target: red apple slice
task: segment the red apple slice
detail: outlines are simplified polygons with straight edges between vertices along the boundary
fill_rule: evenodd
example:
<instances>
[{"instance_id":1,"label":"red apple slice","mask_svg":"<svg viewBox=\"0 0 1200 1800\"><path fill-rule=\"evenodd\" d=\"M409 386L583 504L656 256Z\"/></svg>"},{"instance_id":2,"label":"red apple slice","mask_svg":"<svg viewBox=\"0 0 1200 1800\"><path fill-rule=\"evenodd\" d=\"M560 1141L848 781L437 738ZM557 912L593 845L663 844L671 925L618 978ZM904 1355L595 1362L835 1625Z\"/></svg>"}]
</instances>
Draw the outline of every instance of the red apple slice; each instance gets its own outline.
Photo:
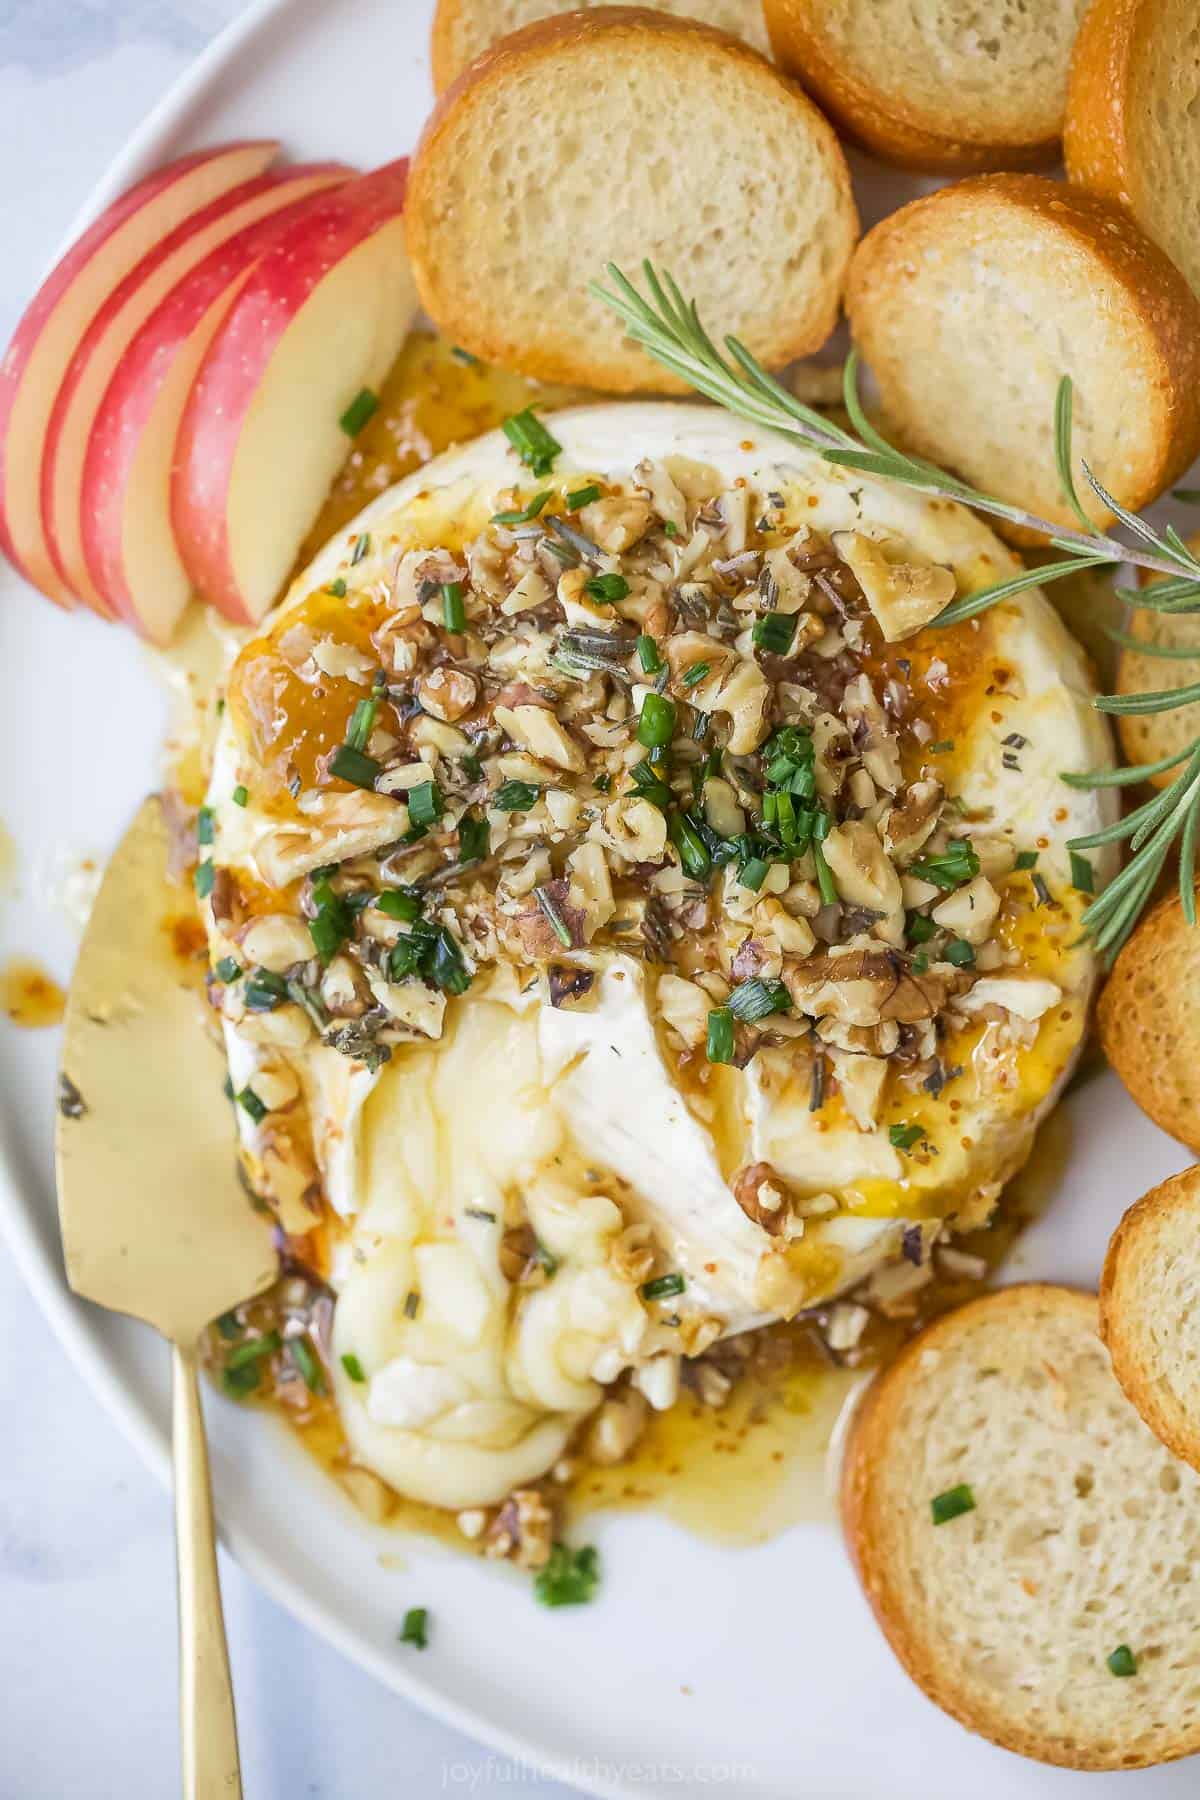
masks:
<instances>
[{"instance_id":1,"label":"red apple slice","mask_svg":"<svg viewBox=\"0 0 1200 1800\"><path fill-rule=\"evenodd\" d=\"M81 337L103 302L155 245L191 215L207 207L221 195L262 173L279 151L275 140L234 143L184 157L144 178L105 209L53 269L22 316L0 366L0 550L23 575L61 605L72 605L71 597L51 561L42 530L40 496L41 455L45 432L59 386Z\"/></svg>"},{"instance_id":2,"label":"red apple slice","mask_svg":"<svg viewBox=\"0 0 1200 1800\"><path fill-rule=\"evenodd\" d=\"M354 171L341 164L294 166L282 172L274 192L278 208L221 245L179 282L146 320L119 359L99 406L85 452L80 495L80 534L88 571L106 606L153 641L167 643L192 589L174 541L170 521L170 474L180 419L199 364L240 288L276 235L302 217L317 194L354 176Z\"/></svg>"},{"instance_id":3,"label":"red apple slice","mask_svg":"<svg viewBox=\"0 0 1200 1800\"><path fill-rule=\"evenodd\" d=\"M403 343L418 305L404 247L403 210L408 161L400 160L317 199L302 219L277 238L244 285L206 354L181 422L172 490L172 517L177 541L195 588L234 621L256 623L276 598L350 445L339 420L364 389L377 391Z\"/></svg>"},{"instance_id":4,"label":"red apple slice","mask_svg":"<svg viewBox=\"0 0 1200 1800\"><path fill-rule=\"evenodd\" d=\"M279 212L281 185L288 183L286 170L281 174L267 173L226 194L182 224L150 252L110 296L90 324L74 354L55 401L46 432L41 471L42 524L52 563L69 590L103 616L112 616L88 570L81 541L80 500L85 452L98 408L119 361L136 333L171 290L212 252L262 218Z\"/></svg>"}]
</instances>

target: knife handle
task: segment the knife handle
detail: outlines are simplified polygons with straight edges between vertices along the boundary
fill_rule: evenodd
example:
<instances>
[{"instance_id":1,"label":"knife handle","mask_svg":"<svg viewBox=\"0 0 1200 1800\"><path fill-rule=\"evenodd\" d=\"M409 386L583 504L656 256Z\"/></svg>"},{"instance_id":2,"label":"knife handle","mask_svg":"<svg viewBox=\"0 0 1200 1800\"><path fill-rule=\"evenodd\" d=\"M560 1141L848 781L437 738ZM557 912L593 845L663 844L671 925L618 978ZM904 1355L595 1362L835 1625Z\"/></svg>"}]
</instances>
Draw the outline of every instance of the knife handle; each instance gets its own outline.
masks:
<instances>
[{"instance_id":1,"label":"knife handle","mask_svg":"<svg viewBox=\"0 0 1200 1800\"><path fill-rule=\"evenodd\" d=\"M241 1800L242 1788L233 1695L217 1568L209 1465L195 1349L173 1344L173 1446L178 1593L181 1741L184 1800Z\"/></svg>"}]
</instances>

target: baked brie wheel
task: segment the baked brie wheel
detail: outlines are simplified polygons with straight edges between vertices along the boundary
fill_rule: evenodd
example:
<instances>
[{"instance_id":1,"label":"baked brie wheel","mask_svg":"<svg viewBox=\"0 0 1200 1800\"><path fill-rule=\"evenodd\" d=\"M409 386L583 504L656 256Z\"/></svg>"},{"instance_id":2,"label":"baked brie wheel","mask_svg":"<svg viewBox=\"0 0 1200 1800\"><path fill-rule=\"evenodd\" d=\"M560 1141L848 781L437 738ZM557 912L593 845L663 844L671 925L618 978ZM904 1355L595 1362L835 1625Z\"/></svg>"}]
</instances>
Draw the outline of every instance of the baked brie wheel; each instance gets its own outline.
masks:
<instances>
[{"instance_id":1,"label":"baked brie wheel","mask_svg":"<svg viewBox=\"0 0 1200 1800\"><path fill-rule=\"evenodd\" d=\"M1065 840L1103 824L1105 801L1058 778L1110 760L1082 655L1038 591L949 629L932 623L947 602L1011 571L1012 557L970 513L838 468L711 408L630 402L531 417L439 458L383 495L321 553L231 667L205 818L211 1001L222 1017L245 1154L255 1187L336 1294L331 1361L343 1426L354 1456L403 1495L451 1509L491 1505L550 1470L619 1378L655 1408L672 1403L684 1364L723 1337L824 1305L858 1283L923 1279L935 1240L983 1225L1067 1077L1084 1035L1097 963L1078 926L1087 887L1109 874L1106 852L1073 869Z\"/></svg>"}]
</instances>

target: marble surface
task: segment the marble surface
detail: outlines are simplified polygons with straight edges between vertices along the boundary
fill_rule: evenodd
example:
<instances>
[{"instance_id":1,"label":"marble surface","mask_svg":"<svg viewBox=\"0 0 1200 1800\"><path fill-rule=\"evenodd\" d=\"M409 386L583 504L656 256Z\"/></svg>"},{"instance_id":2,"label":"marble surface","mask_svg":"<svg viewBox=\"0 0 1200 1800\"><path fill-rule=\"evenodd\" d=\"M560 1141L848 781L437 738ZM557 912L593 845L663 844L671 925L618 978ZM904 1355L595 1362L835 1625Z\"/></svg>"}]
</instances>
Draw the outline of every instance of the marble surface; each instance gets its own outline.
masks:
<instances>
[{"instance_id":1,"label":"marble surface","mask_svg":"<svg viewBox=\"0 0 1200 1800\"><path fill-rule=\"evenodd\" d=\"M0 1247L0 1417L5 1425L0 1470L0 1800L163 1800L178 1790L173 1546L169 1498L144 1468L65 1357ZM0 264L0 343L6 340L55 244L108 161L193 55L240 10L240 0L0 0L0 165L6 170L5 255ZM440 1794L510 1792L567 1800L568 1789L500 1758L425 1716L338 1657L255 1589L230 1560L223 1559L223 1581L240 1720L247 1800L426 1800ZM0 608L34 605L6 572L0 575Z\"/></svg>"}]
</instances>

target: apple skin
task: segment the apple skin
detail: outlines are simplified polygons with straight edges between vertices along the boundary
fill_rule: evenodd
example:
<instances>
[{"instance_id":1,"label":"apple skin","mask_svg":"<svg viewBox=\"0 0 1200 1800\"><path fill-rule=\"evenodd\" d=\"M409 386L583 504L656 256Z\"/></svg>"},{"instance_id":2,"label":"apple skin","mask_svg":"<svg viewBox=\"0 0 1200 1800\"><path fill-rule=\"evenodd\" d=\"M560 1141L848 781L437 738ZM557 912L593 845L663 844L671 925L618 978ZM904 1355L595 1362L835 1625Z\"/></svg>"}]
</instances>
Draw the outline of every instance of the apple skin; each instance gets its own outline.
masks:
<instances>
[{"instance_id":1,"label":"apple skin","mask_svg":"<svg viewBox=\"0 0 1200 1800\"><path fill-rule=\"evenodd\" d=\"M105 617L112 617L86 566L80 535L79 495L87 443L94 419L116 364L141 325L174 287L216 248L262 217L277 211L278 187L287 172L269 171L221 195L170 233L133 269L96 314L77 347L56 396L46 432L41 469L42 526L55 571L78 599Z\"/></svg>"},{"instance_id":2,"label":"apple skin","mask_svg":"<svg viewBox=\"0 0 1200 1800\"><path fill-rule=\"evenodd\" d=\"M272 602L350 444L336 422L362 386L381 383L416 313L416 298L403 247L403 217L408 161L402 158L320 197L298 222L277 238L240 291L205 355L181 422L172 482L172 518L177 541L194 588L233 621L254 624ZM272 515L265 533L278 539L251 581L244 571L256 558L246 533L287 495L294 509L305 495L305 515L283 523ZM381 340L367 380L363 355L341 350L352 325ZM311 377L312 432L297 431L296 371ZM275 492L259 509L250 485L264 481L267 474ZM371 244L379 244L378 268L360 259ZM239 531L235 513L249 514L252 525ZM347 280L353 268L364 274L357 287Z\"/></svg>"},{"instance_id":3,"label":"apple skin","mask_svg":"<svg viewBox=\"0 0 1200 1800\"><path fill-rule=\"evenodd\" d=\"M42 533L39 484L42 444L56 392L78 342L105 298L166 234L227 191L263 172L279 153L278 141L244 140L193 153L152 172L119 196L93 221L48 274L22 316L0 363L0 551L26 579L62 606L71 607L74 599L54 568Z\"/></svg>"},{"instance_id":4,"label":"apple skin","mask_svg":"<svg viewBox=\"0 0 1200 1800\"><path fill-rule=\"evenodd\" d=\"M170 534L170 473L179 421L196 368L244 280L278 233L299 220L319 194L354 177L356 171L342 164L291 165L279 172L274 189L278 210L268 213L216 248L172 289L142 325L118 361L99 406L86 446L80 492L80 536L90 577L110 612L153 641L167 643L189 597L190 584Z\"/></svg>"}]
</instances>

